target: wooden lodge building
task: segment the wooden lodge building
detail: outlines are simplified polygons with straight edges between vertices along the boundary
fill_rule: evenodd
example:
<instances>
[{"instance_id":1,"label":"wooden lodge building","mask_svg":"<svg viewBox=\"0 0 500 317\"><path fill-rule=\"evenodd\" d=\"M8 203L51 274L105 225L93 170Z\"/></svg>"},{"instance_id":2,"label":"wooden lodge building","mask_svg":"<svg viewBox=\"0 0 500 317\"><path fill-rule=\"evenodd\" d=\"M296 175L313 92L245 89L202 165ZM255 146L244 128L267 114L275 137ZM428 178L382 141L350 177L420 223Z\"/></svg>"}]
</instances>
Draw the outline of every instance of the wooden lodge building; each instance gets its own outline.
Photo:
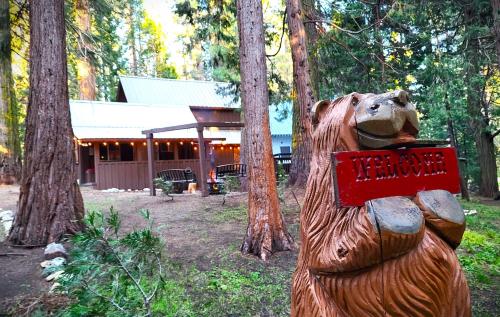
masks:
<instances>
[{"instance_id":1,"label":"wooden lodge building","mask_svg":"<svg viewBox=\"0 0 500 317\"><path fill-rule=\"evenodd\" d=\"M228 88L228 84L213 82L163 79L122 76L120 80L117 95L117 102L84 101L78 100L70 100L71 119L75 136L78 178L81 184L93 185L98 189L118 188L135 190L150 187L150 175L163 170L191 168L198 180L207 178L201 174L200 148L200 139L203 143L205 152L204 163L210 170L217 165L239 163L240 128L231 126L215 127L207 123L240 122L240 106L229 96L223 96L220 91ZM153 138L151 142L152 165L153 171L148 171L148 154L147 139L143 131L177 126L176 130L150 134ZM202 127L202 139L197 130L194 126Z\"/></svg>"}]
</instances>

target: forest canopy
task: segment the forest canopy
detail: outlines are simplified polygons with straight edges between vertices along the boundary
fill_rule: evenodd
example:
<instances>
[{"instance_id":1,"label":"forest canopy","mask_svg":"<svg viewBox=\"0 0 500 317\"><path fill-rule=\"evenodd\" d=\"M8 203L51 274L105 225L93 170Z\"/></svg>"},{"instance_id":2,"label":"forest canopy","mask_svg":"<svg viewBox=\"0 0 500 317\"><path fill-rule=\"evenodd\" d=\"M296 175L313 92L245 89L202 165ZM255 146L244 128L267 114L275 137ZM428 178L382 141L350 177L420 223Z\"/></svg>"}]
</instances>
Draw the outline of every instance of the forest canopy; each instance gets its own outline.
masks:
<instances>
[{"instance_id":1,"label":"forest canopy","mask_svg":"<svg viewBox=\"0 0 500 317\"><path fill-rule=\"evenodd\" d=\"M500 119L499 27L497 1L491 0L462 1L458 0L430 1L391 0L381 1L347 0L325 1L302 0L313 88L317 99L331 99L354 91L379 93L395 89L404 89L410 92L412 101L417 105L421 122L420 138L450 139L462 160L464 176L471 189L488 196L497 194L485 174L497 174ZM115 100L119 74L167 78L198 79L231 82L231 88L221 92L238 98L240 86L237 19L235 2L228 0L176 0L162 1L162 7L171 10L172 18L161 20L146 9L156 1L134 0L74 0L65 2L69 94L71 99ZM285 1L264 0L263 4L268 83L271 107L279 107L285 102L295 102L298 96L293 84L291 52L285 13ZM16 102L16 124L20 125L19 140L23 140L24 122L28 93L29 27L28 0L9 0L13 88ZM176 42L180 50L170 47L165 38L170 31L177 36ZM292 115L284 109L282 116Z\"/></svg>"}]
</instances>

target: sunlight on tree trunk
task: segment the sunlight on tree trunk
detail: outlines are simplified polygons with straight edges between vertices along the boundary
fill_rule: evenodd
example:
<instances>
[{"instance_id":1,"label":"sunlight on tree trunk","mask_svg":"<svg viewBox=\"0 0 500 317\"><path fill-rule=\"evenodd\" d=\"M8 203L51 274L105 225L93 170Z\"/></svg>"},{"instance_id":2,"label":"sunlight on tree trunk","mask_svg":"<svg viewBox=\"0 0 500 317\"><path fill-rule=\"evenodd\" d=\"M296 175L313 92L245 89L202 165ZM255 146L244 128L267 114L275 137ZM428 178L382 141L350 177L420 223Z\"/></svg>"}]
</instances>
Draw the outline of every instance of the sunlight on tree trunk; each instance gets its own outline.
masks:
<instances>
[{"instance_id":1,"label":"sunlight on tree trunk","mask_svg":"<svg viewBox=\"0 0 500 317\"><path fill-rule=\"evenodd\" d=\"M13 87L11 51L10 19L9 12L9 1L3 0L0 3L0 184L13 182L19 179L21 168L21 151L19 137L19 133L17 104Z\"/></svg>"},{"instance_id":2,"label":"sunlight on tree trunk","mask_svg":"<svg viewBox=\"0 0 500 317\"><path fill-rule=\"evenodd\" d=\"M91 38L91 25L89 9L89 0L76 0L76 23L80 32L77 68L78 72L79 92L79 98L83 100L96 100L96 70L90 55L93 51L90 36Z\"/></svg>"},{"instance_id":3,"label":"sunlight on tree trunk","mask_svg":"<svg viewBox=\"0 0 500 317\"><path fill-rule=\"evenodd\" d=\"M76 179L74 151L75 147L69 109L67 74L67 65L63 0L39 0L30 2L30 91L26 122L24 165L20 189L19 206L8 240L13 244L34 245L42 245L58 240L65 234L75 233L83 228L82 220L84 215L83 200Z\"/></svg>"},{"instance_id":4,"label":"sunlight on tree trunk","mask_svg":"<svg viewBox=\"0 0 500 317\"><path fill-rule=\"evenodd\" d=\"M269 120L268 106L269 100L267 83L263 23L262 2L258 0L238 0L237 3L240 44L241 95L244 113L246 136L246 150L248 169L248 218L249 222L241 250L245 254L253 254L266 261L274 252L287 250L291 250L293 246L293 239L287 231L280 209L277 192Z\"/></svg>"},{"instance_id":5,"label":"sunlight on tree trunk","mask_svg":"<svg viewBox=\"0 0 500 317\"><path fill-rule=\"evenodd\" d=\"M286 0L290 41L293 64L293 77L296 100L294 100L293 141L292 161L290 169L289 184L297 186L305 186L309 173L312 150L312 134L311 111L315 98L310 76L310 72L308 58L306 33L303 22L301 4L301 0Z\"/></svg>"}]
</instances>

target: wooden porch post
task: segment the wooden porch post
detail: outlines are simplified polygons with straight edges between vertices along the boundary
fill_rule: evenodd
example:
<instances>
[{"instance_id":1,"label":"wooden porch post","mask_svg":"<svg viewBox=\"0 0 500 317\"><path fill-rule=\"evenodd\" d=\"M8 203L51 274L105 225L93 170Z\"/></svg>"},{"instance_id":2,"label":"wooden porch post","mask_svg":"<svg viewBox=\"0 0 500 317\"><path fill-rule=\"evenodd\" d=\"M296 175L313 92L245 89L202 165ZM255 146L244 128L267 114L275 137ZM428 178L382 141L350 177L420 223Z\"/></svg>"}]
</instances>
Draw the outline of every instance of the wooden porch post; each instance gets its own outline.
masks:
<instances>
[{"instance_id":1,"label":"wooden porch post","mask_svg":"<svg viewBox=\"0 0 500 317\"><path fill-rule=\"evenodd\" d=\"M150 195L152 196L156 196L155 188L154 185L153 180L155 177L154 155L153 134L154 133L148 133L147 136L147 143L148 165L148 171L149 181Z\"/></svg>"},{"instance_id":2,"label":"wooden porch post","mask_svg":"<svg viewBox=\"0 0 500 317\"><path fill-rule=\"evenodd\" d=\"M95 180L95 188L100 189L101 189L99 182L99 170L100 154L100 150L98 141L93 143L94 153L94 170L95 176L94 174Z\"/></svg>"},{"instance_id":3,"label":"wooden porch post","mask_svg":"<svg viewBox=\"0 0 500 317\"><path fill-rule=\"evenodd\" d=\"M207 175L208 175L206 167L206 152L205 143L203 135L203 127L197 127L198 137L199 149L200 171L201 175L199 176L200 186L202 194L202 197L207 197L208 195L207 182Z\"/></svg>"}]
</instances>

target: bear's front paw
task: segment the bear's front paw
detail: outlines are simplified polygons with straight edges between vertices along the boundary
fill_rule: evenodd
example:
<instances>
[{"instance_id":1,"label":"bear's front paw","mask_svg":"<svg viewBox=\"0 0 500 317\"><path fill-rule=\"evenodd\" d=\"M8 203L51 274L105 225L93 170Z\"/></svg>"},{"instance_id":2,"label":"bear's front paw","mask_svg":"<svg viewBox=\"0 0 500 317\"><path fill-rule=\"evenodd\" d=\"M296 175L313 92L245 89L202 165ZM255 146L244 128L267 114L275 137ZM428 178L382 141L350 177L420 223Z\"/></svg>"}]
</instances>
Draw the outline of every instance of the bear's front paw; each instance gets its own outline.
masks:
<instances>
[{"instance_id":1,"label":"bear's front paw","mask_svg":"<svg viewBox=\"0 0 500 317\"><path fill-rule=\"evenodd\" d=\"M365 203L368 213L373 224L379 233L382 242L381 249L383 260L399 256L413 249L422 240L424 232L424 218L422 212L417 205L408 198L397 196L389 197L370 200Z\"/></svg>"},{"instance_id":2,"label":"bear's front paw","mask_svg":"<svg viewBox=\"0 0 500 317\"><path fill-rule=\"evenodd\" d=\"M453 248L455 248L460 244L465 228L465 218L463 210L461 206L454 196L450 192L443 190L432 190L430 191L424 191L417 193L414 201L423 211L426 223L434 231Z\"/></svg>"}]
</instances>

